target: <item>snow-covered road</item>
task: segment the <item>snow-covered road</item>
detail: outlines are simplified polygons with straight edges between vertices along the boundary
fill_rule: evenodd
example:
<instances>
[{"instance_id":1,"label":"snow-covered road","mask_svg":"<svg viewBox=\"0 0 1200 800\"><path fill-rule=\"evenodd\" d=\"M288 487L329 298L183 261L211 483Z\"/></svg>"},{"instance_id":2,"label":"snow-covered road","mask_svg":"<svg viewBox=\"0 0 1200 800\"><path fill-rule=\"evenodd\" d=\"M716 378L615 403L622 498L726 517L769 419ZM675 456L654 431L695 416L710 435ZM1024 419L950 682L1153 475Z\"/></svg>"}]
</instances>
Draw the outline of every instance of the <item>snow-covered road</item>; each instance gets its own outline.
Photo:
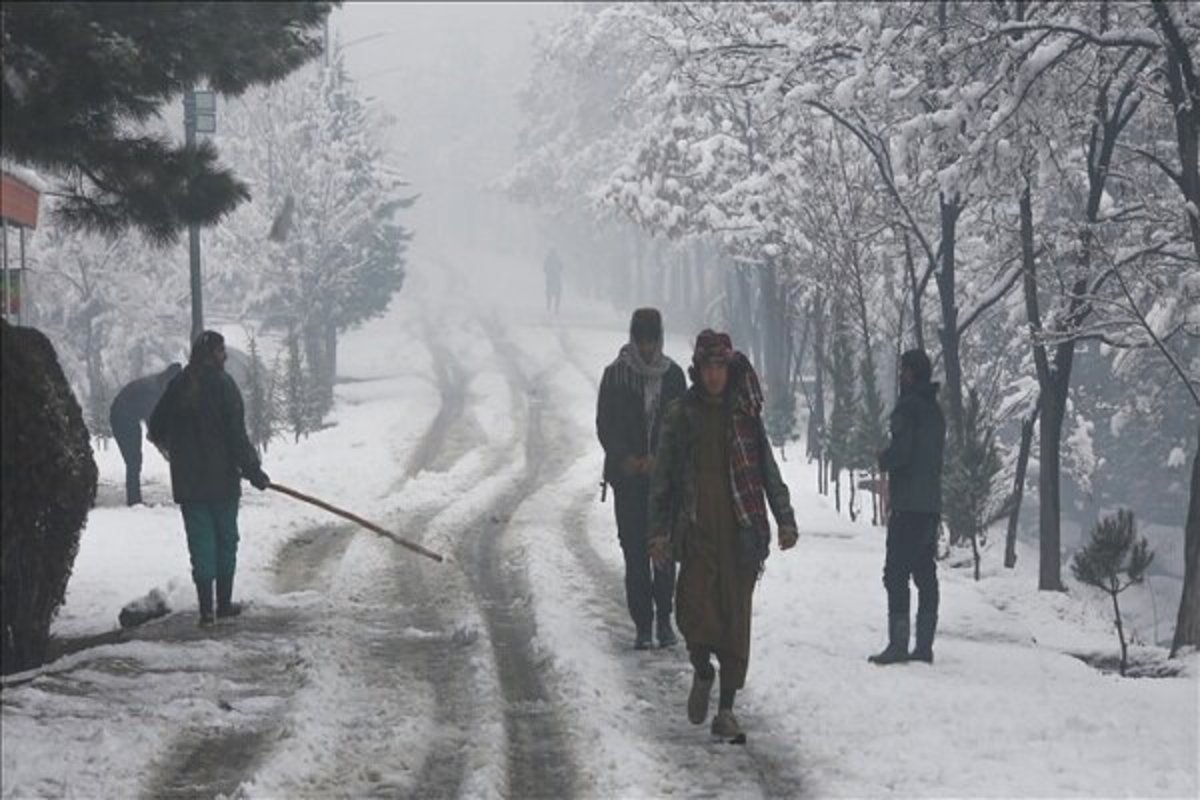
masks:
<instances>
[{"instance_id":1,"label":"snow-covered road","mask_svg":"<svg viewBox=\"0 0 1200 800\"><path fill-rule=\"evenodd\" d=\"M164 465L149 455L147 496L158 507L100 507L92 514L56 634L74 649L35 678L3 689L3 796L237 796L250 797L694 797L1114 795L1195 796L1198 791L1195 658L1180 677L1136 681L1099 673L1067 653L1111 645L1099 610L1073 596L1038 597L1027 574L991 571L983 585L944 571L945 622L937 666L875 670L862 657L882 641L879 530L839 518L813 491L807 464L785 461L802 529L801 547L770 559L755 612L756 644L740 714L751 738L745 748L716 743L686 720L683 707L690 671L682 650L632 651L611 504L598 503L601 458L592 425L597 378L623 338L624 314L588 307L561 319L503 309L504 299L474 290L457 263L440 261L397 296L390 314L345 338L333 425L301 441L275 443L264 460L273 479L331 499L451 558L439 565L278 495L251 492L243 502L239 592L253 604L238 624L198 631L179 516L169 501ZM121 604L156 585L168 587L180 611L128 634L109 634ZM114 451L98 453L106 498L119 498L120 459ZM671 340L672 355L685 353L683 339Z\"/></svg>"}]
</instances>

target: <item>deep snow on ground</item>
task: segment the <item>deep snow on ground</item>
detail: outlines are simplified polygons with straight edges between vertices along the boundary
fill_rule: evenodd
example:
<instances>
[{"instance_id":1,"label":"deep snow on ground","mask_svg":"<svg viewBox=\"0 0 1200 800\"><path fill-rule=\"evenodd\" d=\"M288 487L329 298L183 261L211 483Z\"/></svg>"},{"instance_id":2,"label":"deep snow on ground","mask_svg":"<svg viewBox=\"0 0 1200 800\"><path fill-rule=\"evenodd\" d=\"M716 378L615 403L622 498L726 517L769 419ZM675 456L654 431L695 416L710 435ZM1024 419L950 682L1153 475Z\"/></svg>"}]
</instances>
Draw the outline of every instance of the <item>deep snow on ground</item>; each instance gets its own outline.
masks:
<instances>
[{"instance_id":1,"label":"deep snow on ground","mask_svg":"<svg viewBox=\"0 0 1200 800\"><path fill-rule=\"evenodd\" d=\"M386 316L345 337L333 425L299 442L279 439L264 458L272 479L331 500L453 557L446 565L428 564L333 517L273 493L245 492L238 592L252 607L236 625L197 632L181 521L169 497L165 464L152 449L146 454L149 508L120 508L122 465L114 447L98 453L105 505L92 511L55 635L72 638L112 631L121 605L155 587L167 588L179 613L146 625L135 640L120 639L66 656L32 680L3 689L3 796L122 797L193 789L254 797L423 794L514 797L531 773L563 771L578 796L1197 796L1197 665L1193 655L1179 677L1130 680L1097 670L1072 655L1117 650L1105 603L1077 587L1067 594L1036 593L1036 554L1024 552L1014 572L998 567L999 550L987 550L981 583L966 568L942 567L942 623L935 666L871 667L864 658L884 643L883 530L840 516L813 490L815 479L796 442L784 463L803 536L794 551L772 554L758 591L750 676L738 710L751 739L746 749L715 743L683 715L689 672L683 650L632 652L611 501L599 503L601 455L594 438L595 385L625 336L626 312L590 305L569 293L562 317L545 316L535 296L522 306L481 278L477 286L462 276L475 256L424 260ZM522 725L563 738L565 764L530 764L513 751L529 745ZM533 708L513 701L512 657L529 670L549 699ZM690 332L673 330L668 353L683 361ZM526 642L503 637L512 620L532 630ZM498 611L493 580L498 573L511 594ZM495 549L472 546L498 536Z\"/></svg>"}]
</instances>

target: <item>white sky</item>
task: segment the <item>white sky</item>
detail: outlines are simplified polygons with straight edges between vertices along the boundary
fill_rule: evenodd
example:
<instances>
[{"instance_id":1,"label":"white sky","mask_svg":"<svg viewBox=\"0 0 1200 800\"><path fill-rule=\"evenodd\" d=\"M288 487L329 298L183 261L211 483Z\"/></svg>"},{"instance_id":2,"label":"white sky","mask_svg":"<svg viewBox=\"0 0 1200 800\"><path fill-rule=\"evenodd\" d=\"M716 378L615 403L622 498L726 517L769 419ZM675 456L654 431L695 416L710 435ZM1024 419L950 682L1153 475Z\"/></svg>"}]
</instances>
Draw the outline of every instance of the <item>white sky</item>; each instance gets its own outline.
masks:
<instances>
[{"instance_id":1,"label":"white sky","mask_svg":"<svg viewBox=\"0 0 1200 800\"><path fill-rule=\"evenodd\" d=\"M484 187L510 167L520 118L515 97L530 76L533 30L563 17L567 7L557 3L363 3L348 3L333 13L330 22L332 35L344 44L347 67L365 93L375 96L396 119L392 147L396 165L407 174L422 197L408 218L418 235L417 247L464 237L530 256L541 246L532 240L531 214L485 192Z\"/></svg>"}]
</instances>

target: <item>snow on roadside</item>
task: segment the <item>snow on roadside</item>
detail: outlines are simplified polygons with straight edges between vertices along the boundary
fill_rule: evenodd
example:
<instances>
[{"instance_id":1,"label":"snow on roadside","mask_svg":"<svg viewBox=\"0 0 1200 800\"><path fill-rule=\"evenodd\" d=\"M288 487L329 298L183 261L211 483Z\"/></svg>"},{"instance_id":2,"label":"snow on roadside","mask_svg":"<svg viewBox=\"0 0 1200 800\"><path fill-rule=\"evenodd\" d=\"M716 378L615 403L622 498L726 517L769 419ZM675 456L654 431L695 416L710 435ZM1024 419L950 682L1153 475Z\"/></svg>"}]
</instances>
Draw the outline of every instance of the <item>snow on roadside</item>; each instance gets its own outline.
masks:
<instances>
[{"instance_id":1,"label":"snow on roadside","mask_svg":"<svg viewBox=\"0 0 1200 800\"><path fill-rule=\"evenodd\" d=\"M285 620L320 598L309 593L275 595L275 561L283 544L302 530L339 524L336 517L283 496L244 487L236 595L253 603L247 624L199 635L192 615L149 622L143 633L162 641L129 641L86 649L47 666L42 676L3 691L3 796L128 796L138 791L181 731L236 726L244 730L281 713L281 696L248 697L223 706L222 697L246 690L228 684L240 660L250 656L307 666L313 694L300 693L298 713L344 706L352 688L339 681L326 654L314 651L314 640L301 638L301 645L256 637L253 620L278 615ZM391 494L408 453L438 411L438 393L423 346L406 341L401 360L391 341L417 338L410 330L421 305L399 297L392 313L345 337L335 408L328 427L298 442L276 439L263 461L272 479L378 519L391 509ZM82 537L65 603L51 629L56 637L78 637L103 633L117 627L117 613L124 604L155 587L167 588L173 608L194 614L195 599L181 518L169 495L169 466L151 445L144 448L145 494L151 505L131 508L113 504L123 500L124 465L115 446L96 451L105 506L93 509ZM352 575L376 562L378 553L369 543L352 543L340 565ZM418 702L405 711L416 730L423 722Z\"/></svg>"},{"instance_id":2,"label":"snow on roadside","mask_svg":"<svg viewBox=\"0 0 1200 800\"><path fill-rule=\"evenodd\" d=\"M791 489L801 531L799 547L786 553L773 550L757 592L749 680L739 704L750 735L791 743L809 789L818 796L1059 796L1196 796L1199 790L1197 656L1190 657L1180 678L1126 679L1097 671L1069 653L1114 652L1116 641L1104 602L1080 589L1069 594L1036 592L1036 552L1022 552L1016 571L997 566L998 551L985 553L984 580L975 584L969 570L941 567L942 608L936 664L876 668L865 660L885 643L886 597L881 582L884 529L851 522L815 491L815 471L804 461L802 444L793 444L781 465ZM568 639L586 616L572 605L570 572L556 584L552 568L532 562L548 595L538 601L539 620L561 642L556 661L585 686L599 683L604 673ZM578 368L572 403L581 431L592 426L595 387L582 379L611 359L621 333L571 330L566 338ZM598 554L615 567L622 567L608 507L596 505L588 511L588 533ZM587 457L581 457L578 488L588 484ZM656 794L647 784L631 794ZM685 352L677 339L671 352Z\"/></svg>"},{"instance_id":3,"label":"snow on roadside","mask_svg":"<svg viewBox=\"0 0 1200 800\"><path fill-rule=\"evenodd\" d=\"M942 602L936 664L876 668L864 659L885 643L886 599L880 580L884 546L883 529L847 522L811 489L816 475L801 458L782 465L792 490L802 534L799 546L790 553L772 553L758 594L747 706L760 724L797 743L818 794L858 796L886 794L931 796L1000 795L1197 796L1197 687L1194 661L1182 678L1128 679L1101 673L1067 653L1076 649L1111 650L1116 641L1103 619L1081 596L1036 592L1035 554L1024 554L1015 573L994 569L977 584L968 570L940 568Z\"/></svg>"}]
</instances>

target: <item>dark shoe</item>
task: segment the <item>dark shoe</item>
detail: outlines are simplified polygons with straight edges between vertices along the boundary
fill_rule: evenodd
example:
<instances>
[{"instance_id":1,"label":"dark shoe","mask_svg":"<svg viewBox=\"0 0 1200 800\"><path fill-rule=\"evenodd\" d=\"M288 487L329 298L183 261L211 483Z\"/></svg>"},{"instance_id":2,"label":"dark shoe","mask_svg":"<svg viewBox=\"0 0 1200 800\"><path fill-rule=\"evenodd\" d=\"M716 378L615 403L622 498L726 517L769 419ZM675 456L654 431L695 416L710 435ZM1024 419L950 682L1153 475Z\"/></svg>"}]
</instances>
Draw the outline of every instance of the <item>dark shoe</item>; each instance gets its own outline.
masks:
<instances>
[{"instance_id":1,"label":"dark shoe","mask_svg":"<svg viewBox=\"0 0 1200 800\"><path fill-rule=\"evenodd\" d=\"M711 727L711 732L713 736L727 741L732 744L746 744L746 735L731 709L720 709L714 718Z\"/></svg>"},{"instance_id":2,"label":"dark shoe","mask_svg":"<svg viewBox=\"0 0 1200 800\"><path fill-rule=\"evenodd\" d=\"M651 634L648 632L639 632L636 637L634 647L635 650L649 650L653 646Z\"/></svg>"},{"instance_id":3,"label":"dark shoe","mask_svg":"<svg viewBox=\"0 0 1200 800\"><path fill-rule=\"evenodd\" d=\"M923 615L918 613L916 620L916 640L914 649L909 655L910 660L919 661L932 664L934 659L932 650L937 624L937 615Z\"/></svg>"},{"instance_id":4,"label":"dark shoe","mask_svg":"<svg viewBox=\"0 0 1200 800\"><path fill-rule=\"evenodd\" d=\"M232 602L233 576L228 577L217 577L216 582L216 617L219 619L236 617L242 613L242 604Z\"/></svg>"},{"instance_id":5,"label":"dark shoe","mask_svg":"<svg viewBox=\"0 0 1200 800\"><path fill-rule=\"evenodd\" d=\"M243 605L238 602L232 602L224 608L218 608L216 612L217 619L225 619L239 616L243 610Z\"/></svg>"},{"instance_id":6,"label":"dark shoe","mask_svg":"<svg viewBox=\"0 0 1200 800\"><path fill-rule=\"evenodd\" d=\"M887 665L906 662L908 658L908 645L910 634L910 619L906 616L889 617L889 642L886 648L881 652L868 658L869 662L879 665Z\"/></svg>"},{"instance_id":7,"label":"dark shoe","mask_svg":"<svg viewBox=\"0 0 1200 800\"><path fill-rule=\"evenodd\" d=\"M213 624L214 616L214 611L213 580L206 581L194 581L197 591L200 620L199 625L206 626Z\"/></svg>"},{"instance_id":8,"label":"dark shoe","mask_svg":"<svg viewBox=\"0 0 1200 800\"><path fill-rule=\"evenodd\" d=\"M711 700L712 689L716 678L715 670L706 678L702 677L700 673L694 670L692 687L689 694L687 708L689 721L693 724L703 724L706 718Z\"/></svg>"},{"instance_id":9,"label":"dark shoe","mask_svg":"<svg viewBox=\"0 0 1200 800\"><path fill-rule=\"evenodd\" d=\"M677 644L678 639L674 631L669 618L659 619L657 623L657 637L660 648L668 648Z\"/></svg>"}]
</instances>

